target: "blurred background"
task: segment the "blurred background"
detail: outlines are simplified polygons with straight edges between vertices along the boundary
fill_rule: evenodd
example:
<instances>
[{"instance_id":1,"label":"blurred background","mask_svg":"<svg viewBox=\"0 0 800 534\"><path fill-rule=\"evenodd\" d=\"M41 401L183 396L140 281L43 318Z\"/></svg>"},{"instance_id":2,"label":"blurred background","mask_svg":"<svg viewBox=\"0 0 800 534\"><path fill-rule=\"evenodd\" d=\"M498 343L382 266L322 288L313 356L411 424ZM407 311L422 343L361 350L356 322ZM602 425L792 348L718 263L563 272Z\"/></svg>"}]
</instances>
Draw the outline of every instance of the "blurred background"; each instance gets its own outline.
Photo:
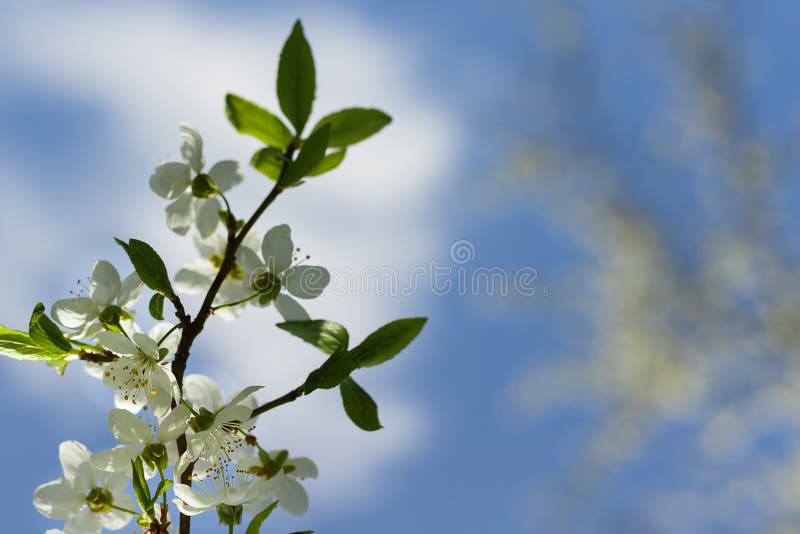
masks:
<instances>
[{"instance_id":1,"label":"blurred background","mask_svg":"<svg viewBox=\"0 0 800 534\"><path fill-rule=\"evenodd\" d=\"M346 419L334 389L286 406L259 421L258 436L268 446L315 458L322 477L307 484L312 506L304 518L276 514L271 533L313 529L319 532L614 533L800 532L800 312L798 224L798 48L797 2L588 0L393 2L354 0L331 2L42 2L0 3L0 276L0 324L23 329L35 302L63 299L98 258L111 260L125 276L131 269L111 237L138 237L156 245L173 271L197 255L190 239L171 234L163 223L164 202L148 189L148 176L160 161L179 157L178 123L188 121L204 135L207 163L232 157L246 164L258 143L237 135L224 118L223 97L228 90L278 110L273 88L279 49L295 18L301 17L317 61L318 96L311 120L352 105L383 108L395 118L389 129L350 150L341 168L280 198L257 229L288 222L296 244L334 272L355 274L355 284L307 304L311 316L345 323L356 340L393 318L423 315L431 319L417 342L390 364L357 375L379 404L383 431L364 434ZM4 406L2 507L6 529L34 533L60 525L38 515L30 503L35 486L60 476L57 443L74 438L98 451L115 445L104 423L112 394L74 364L62 379L46 366L0 358L0 402ZM190 371L213 375L228 393L251 383L264 384L263 401L297 386L320 359L313 349L270 326L280 320L274 309L249 309L238 323L211 322L190 360ZM230 195L236 212L250 213L270 184L248 168L246 182ZM197 532L217 532L212 517L194 524Z\"/></svg>"}]
</instances>

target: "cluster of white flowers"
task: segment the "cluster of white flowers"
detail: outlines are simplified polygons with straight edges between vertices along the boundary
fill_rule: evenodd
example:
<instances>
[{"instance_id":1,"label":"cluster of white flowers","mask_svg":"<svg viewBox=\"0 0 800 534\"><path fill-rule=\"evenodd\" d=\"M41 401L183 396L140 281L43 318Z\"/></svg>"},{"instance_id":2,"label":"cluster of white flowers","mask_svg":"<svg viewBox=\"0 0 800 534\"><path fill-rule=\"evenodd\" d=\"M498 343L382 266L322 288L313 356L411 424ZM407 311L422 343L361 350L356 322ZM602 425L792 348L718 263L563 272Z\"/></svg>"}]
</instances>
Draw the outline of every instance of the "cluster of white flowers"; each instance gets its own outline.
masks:
<instances>
[{"instance_id":1,"label":"cluster of white flowers","mask_svg":"<svg viewBox=\"0 0 800 534\"><path fill-rule=\"evenodd\" d=\"M251 394L259 387L248 387L223 404L221 389L211 378L200 375L188 375L186 381L187 401L173 409L162 418L154 417L150 423L125 409L112 409L108 416L109 430L122 445L92 454L85 445L74 441L63 442L58 450L64 476L38 487L34 494L34 506L45 516L66 521L63 530L64 534L82 534L99 533L102 528L117 530L126 526L138 514L134 499L123 491L132 477L131 461L140 456L146 466L145 477L149 479L159 474L163 477L167 468L175 464L175 478L192 465L195 487L183 484L174 485L174 506L185 515L196 515L224 505L238 507L251 514L256 514L274 502L291 514L300 515L308 510L308 495L298 480L316 477L318 472L314 463L309 458L289 458L287 451L265 451L250 432L254 423L251 413L255 402ZM175 440L186 432L189 449L178 459Z\"/></svg>"},{"instance_id":2,"label":"cluster of white flowers","mask_svg":"<svg viewBox=\"0 0 800 534\"><path fill-rule=\"evenodd\" d=\"M66 521L62 530L47 530L51 534L89 534L121 529L134 519L144 528L157 521L159 532L171 532L167 496L158 490L149 504L124 492L133 479L136 494L136 464L139 460L144 481L158 477L165 491L172 481L173 505L186 516L217 509L221 519L225 513L259 513L275 502L291 514L303 514L308 509L308 497L298 479L318 476L315 464L307 458L289 458L286 451L264 451L254 435L256 402L253 395L261 386L248 386L225 402L220 388L211 378L199 375L186 375L180 388L172 369L182 326L159 322L146 335L136 322L135 307L145 285L135 272L123 280L112 263L102 260L95 263L86 287L76 295L56 302L50 311L54 320L69 331L67 338L83 347L86 371L113 390L115 408L108 413L108 428L119 445L92 454L85 445L74 441L63 442L58 450L64 475L35 489L34 507L45 516ZM175 201L166 208L168 227L183 236L196 223L195 242L201 257L178 271L174 286L178 293L190 294L207 292L226 252L227 239L216 231L222 207L216 197L242 180L237 163L223 160L203 175L202 138L192 126L181 125L183 163L170 162L158 166L149 183L154 193ZM279 225L267 232L262 241L251 231L239 249L235 265L214 300L215 315L227 319L235 318L247 301L263 307L272 303L285 319L309 319L308 314L293 297L307 299L319 296L330 279L325 268L301 265L287 225ZM192 174L209 177L203 183L217 194L205 198L197 192ZM178 483L186 471L196 487ZM185 452L179 456L177 442L183 436L186 440Z\"/></svg>"}]
</instances>

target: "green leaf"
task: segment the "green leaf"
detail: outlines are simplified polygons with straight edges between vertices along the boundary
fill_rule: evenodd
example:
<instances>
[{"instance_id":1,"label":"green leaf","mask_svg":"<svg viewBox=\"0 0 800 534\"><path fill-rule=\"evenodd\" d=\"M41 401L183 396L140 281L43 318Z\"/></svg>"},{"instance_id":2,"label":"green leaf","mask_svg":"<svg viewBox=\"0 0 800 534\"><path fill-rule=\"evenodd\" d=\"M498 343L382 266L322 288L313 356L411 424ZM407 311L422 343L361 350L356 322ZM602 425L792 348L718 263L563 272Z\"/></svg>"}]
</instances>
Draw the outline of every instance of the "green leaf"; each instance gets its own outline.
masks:
<instances>
[{"instance_id":1,"label":"green leaf","mask_svg":"<svg viewBox=\"0 0 800 534\"><path fill-rule=\"evenodd\" d=\"M296 336L318 348L326 354L331 355L341 346L347 349L349 338L347 330L340 324L332 321L320 320L310 320L308 321L289 321L277 324L276 326Z\"/></svg>"},{"instance_id":2,"label":"green leaf","mask_svg":"<svg viewBox=\"0 0 800 534\"><path fill-rule=\"evenodd\" d=\"M359 367L375 366L392 358L405 348L419 333L427 321L427 318L409 318L391 322L372 333L360 344L351 351L352 356Z\"/></svg>"},{"instance_id":3,"label":"green leaf","mask_svg":"<svg viewBox=\"0 0 800 534\"><path fill-rule=\"evenodd\" d=\"M360 428L366 431L375 431L382 428L378 416L378 408L376 404L369 394L355 382L352 378L349 377L340 383L340 391L345 411L351 420Z\"/></svg>"},{"instance_id":4,"label":"green leaf","mask_svg":"<svg viewBox=\"0 0 800 534\"><path fill-rule=\"evenodd\" d=\"M338 167L342 162L346 153L346 149L342 149L326 155L308 174L308 176L317 176L330 171Z\"/></svg>"},{"instance_id":5,"label":"green leaf","mask_svg":"<svg viewBox=\"0 0 800 534\"><path fill-rule=\"evenodd\" d=\"M166 267L163 261L155 250L148 243L136 239L132 239L126 244L120 240L115 238L116 242L124 248L141 280L150 288L169 297L173 296L174 294Z\"/></svg>"},{"instance_id":6,"label":"green leaf","mask_svg":"<svg viewBox=\"0 0 800 534\"><path fill-rule=\"evenodd\" d=\"M344 147L355 144L377 133L392 121L391 117L381 110L368 108L349 108L328 115L319 120L314 130L318 130L325 124L331 124L331 132L329 142L329 148Z\"/></svg>"},{"instance_id":7,"label":"green leaf","mask_svg":"<svg viewBox=\"0 0 800 534\"><path fill-rule=\"evenodd\" d=\"M308 175L321 163L325 156L330 128L326 125L310 135L304 142L302 147L295 161L291 163L285 179L286 185L291 185Z\"/></svg>"},{"instance_id":8,"label":"green leaf","mask_svg":"<svg viewBox=\"0 0 800 534\"><path fill-rule=\"evenodd\" d=\"M279 502L275 501L253 517L247 529L245 534L259 534L262 523L266 520L275 508L276 508Z\"/></svg>"},{"instance_id":9,"label":"green leaf","mask_svg":"<svg viewBox=\"0 0 800 534\"><path fill-rule=\"evenodd\" d=\"M256 152L251 159L251 165L260 172L273 180L277 181L286 162L286 158L282 151L273 147L265 147Z\"/></svg>"},{"instance_id":10,"label":"green leaf","mask_svg":"<svg viewBox=\"0 0 800 534\"><path fill-rule=\"evenodd\" d=\"M162 494L163 494L173 485L173 481L168 479L162 479L159 483L153 496L151 501L154 505Z\"/></svg>"},{"instance_id":11,"label":"green leaf","mask_svg":"<svg viewBox=\"0 0 800 534\"><path fill-rule=\"evenodd\" d=\"M345 345L340 345L340 347L324 362L322 366L309 374L304 385L304 393L308 394L317 389L330 389L337 386L344 380L358 367L355 361L347 350Z\"/></svg>"},{"instance_id":12,"label":"green leaf","mask_svg":"<svg viewBox=\"0 0 800 534\"><path fill-rule=\"evenodd\" d=\"M315 94L315 67L311 49L304 35L301 22L297 20L291 33L284 45L280 56L277 79L277 94L281 109L284 114L295 127L297 136L300 136L310 115Z\"/></svg>"},{"instance_id":13,"label":"green leaf","mask_svg":"<svg viewBox=\"0 0 800 534\"><path fill-rule=\"evenodd\" d=\"M38 303L34 309L29 324L29 336L32 341L46 351L56 354L65 354L71 350L72 346L55 323L45 314L45 309L43 303Z\"/></svg>"},{"instance_id":14,"label":"green leaf","mask_svg":"<svg viewBox=\"0 0 800 534\"><path fill-rule=\"evenodd\" d=\"M33 341L27 333L10 329L0 324L0 354L13 358L21 360L36 360L58 358L62 354L55 354L44 349Z\"/></svg>"},{"instance_id":15,"label":"green leaf","mask_svg":"<svg viewBox=\"0 0 800 534\"><path fill-rule=\"evenodd\" d=\"M154 507L152 498L150 494L150 490L144 475L142 459L140 456L131 460L132 470L132 484L137 501L142 510L152 516Z\"/></svg>"},{"instance_id":16,"label":"green leaf","mask_svg":"<svg viewBox=\"0 0 800 534\"><path fill-rule=\"evenodd\" d=\"M159 293L155 293L151 298L149 302L149 311L151 316L155 319L159 321L164 321L164 315L163 311L164 307L164 302L165 298L163 294Z\"/></svg>"},{"instance_id":17,"label":"green leaf","mask_svg":"<svg viewBox=\"0 0 800 534\"><path fill-rule=\"evenodd\" d=\"M262 108L254 103L236 95L228 93L226 97L226 113L231 123L239 133L253 136L268 145L285 149L289 144L293 137L291 132L277 116Z\"/></svg>"},{"instance_id":18,"label":"green leaf","mask_svg":"<svg viewBox=\"0 0 800 534\"><path fill-rule=\"evenodd\" d=\"M55 359L51 360L47 360L46 364L54 369L60 376L64 375L68 362L66 359Z\"/></svg>"}]
</instances>

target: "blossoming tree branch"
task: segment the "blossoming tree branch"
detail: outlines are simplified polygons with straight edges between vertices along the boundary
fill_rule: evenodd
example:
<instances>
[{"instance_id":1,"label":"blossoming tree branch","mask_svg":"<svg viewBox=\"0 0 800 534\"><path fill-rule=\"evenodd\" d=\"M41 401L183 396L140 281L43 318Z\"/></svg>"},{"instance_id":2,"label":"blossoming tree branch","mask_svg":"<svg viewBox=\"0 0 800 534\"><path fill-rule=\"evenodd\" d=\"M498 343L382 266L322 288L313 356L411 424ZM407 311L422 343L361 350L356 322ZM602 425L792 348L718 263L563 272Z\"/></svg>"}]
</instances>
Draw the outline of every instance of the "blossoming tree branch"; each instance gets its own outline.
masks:
<instances>
[{"instance_id":1,"label":"blossoming tree branch","mask_svg":"<svg viewBox=\"0 0 800 534\"><path fill-rule=\"evenodd\" d=\"M88 534L125 528L133 520L145 533L190 532L191 517L215 510L222 528L232 534L237 526L246 524L246 534L256 534L277 506L298 516L308 509L308 496L300 481L318 474L313 460L262 444L253 433L256 417L319 389L339 388L345 412L358 427L371 432L381 428L376 402L351 376L357 370L385 363L406 347L420 333L426 318L399 319L380 328L359 343L351 343L346 327L328 320L312 320L300 302L320 296L330 280L325 268L306 264L293 243L289 225L279 224L260 237L255 229L265 211L280 196L341 165L349 147L380 131L392 119L378 109L350 108L326 115L311 129L306 128L315 95L315 64L299 20L282 48L277 75L277 98L287 122L247 99L228 93L225 112L234 128L265 143L254 155L250 164L273 181L260 205L248 219L238 218L225 194L244 179L237 161L221 161L207 168L203 155L203 141L196 128L180 125L182 161L159 165L149 180L153 192L170 202L166 208L166 226L183 237L193 229L199 257L185 265L172 278L158 252L141 239L116 240L130 259L134 272L124 278L109 261L96 261L85 288L72 297L55 302L48 317L41 302L34 309L26 332L0 326L0 352L12 358L44 362L63 375L68 363L82 361L86 371L114 391L114 407L107 415L108 431L120 444L106 451L92 452L77 441L64 441L58 449L62 475L34 490L34 507L45 516L64 522L63 529L47 533ZM256 400L261 385L247 385L227 398L209 376L186 374L192 349L209 319L234 320L247 305L263 308L272 305L284 319L276 327L317 347L328 358L299 385L284 395L262 403ZM137 322L134 306L146 290L150 294L148 310L155 323L146 334ZM204 294L200 308L193 313L185 308L180 295ZM170 308L174 309L175 322L164 322Z\"/></svg>"}]
</instances>

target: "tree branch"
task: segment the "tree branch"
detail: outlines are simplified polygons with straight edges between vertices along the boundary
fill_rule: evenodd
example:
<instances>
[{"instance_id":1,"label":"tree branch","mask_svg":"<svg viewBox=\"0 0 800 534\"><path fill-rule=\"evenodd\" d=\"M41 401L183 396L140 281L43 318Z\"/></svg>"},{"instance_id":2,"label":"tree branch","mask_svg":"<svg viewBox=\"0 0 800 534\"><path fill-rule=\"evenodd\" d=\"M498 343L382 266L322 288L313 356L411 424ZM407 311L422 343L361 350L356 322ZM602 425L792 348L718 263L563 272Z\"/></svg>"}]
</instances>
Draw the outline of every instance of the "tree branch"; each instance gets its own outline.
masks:
<instances>
[{"instance_id":1,"label":"tree branch","mask_svg":"<svg viewBox=\"0 0 800 534\"><path fill-rule=\"evenodd\" d=\"M271 410L277 407L294 401L304 394L304 384L284 395L262 405L253 410L252 417L254 417Z\"/></svg>"},{"instance_id":2,"label":"tree branch","mask_svg":"<svg viewBox=\"0 0 800 534\"><path fill-rule=\"evenodd\" d=\"M229 209L227 220L228 239L225 254L219 270L212 283L194 320L187 315L179 298L170 299L176 307L176 314L184 325L179 343L172 366L172 370L179 386L182 390L184 376L193 343L204 328L205 323L213 312L213 302L221 288L223 283L235 266L236 260L236 253L251 229L267 209L283 190L282 182L286 175L295 149L296 142L292 141L285 151L285 161L278 179L270 192L243 226L237 235L235 231L235 222ZM190 534L191 517L180 514L179 534ZM186 451L187 445L186 435L184 434L177 439L178 454L182 455ZM191 486L191 467L182 474L180 482Z\"/></svg>"}]
</instances>

